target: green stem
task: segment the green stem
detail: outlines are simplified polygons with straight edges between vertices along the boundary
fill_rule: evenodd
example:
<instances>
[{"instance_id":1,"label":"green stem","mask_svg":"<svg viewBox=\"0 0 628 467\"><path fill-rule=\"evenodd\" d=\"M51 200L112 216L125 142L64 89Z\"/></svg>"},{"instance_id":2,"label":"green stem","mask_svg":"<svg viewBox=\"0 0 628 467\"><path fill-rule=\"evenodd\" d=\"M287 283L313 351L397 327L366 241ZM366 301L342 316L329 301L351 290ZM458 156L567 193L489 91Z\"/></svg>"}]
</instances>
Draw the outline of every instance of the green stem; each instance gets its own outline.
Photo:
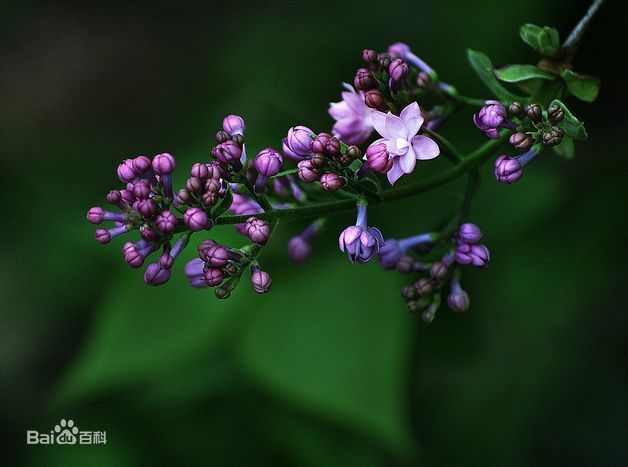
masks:
<instances>
[{"instance_id":1,"label":"green stem","mask_svg":"<svg viewBox=\"0 0 628 467\"><path fill-rule=\"evenodd\" d=\"M452 158L453 162L459 162L464 160L463 156L457 148L447 139L441 135L425 127L421 129L423 132L439 142L443 146L447 149Z\"/></svg>"},{"instance_id":2,"label":"green stem","mask_svg":"<svg viewBox=\"0 0 628 467\"><path fill-rule=\"evenodd\" d=\"M458 224L462 224L466 219L468 215L471 204L472 199L474 195L477 190L479 179L479 170L476 168L469 173L468 177L468 181L463 202L460 211L459 220Z\"/></svg>"},{"instance_id":3,"label":"green stem","mask_svg":"<svg viewBox=\"0 0 628 467\"><path fill-rule=\"evenodd\" d=\"M381 200L377 199L370 200L369 204L372 206L412 196L429 191L453 180L464 174L468 173L477 168L488 158L495 153L508 137L508 133L504 132L499 139L488 141L451 168L427 178L415 181L404 186L383 192ZM338 213L355 209L355 200L339 200L325 203L319 203L298 208L279 210L257 214L234 216L221 216L216 221L216 225L244 223L248 217L255 217L271 221L277 219L286 221L316 217Z\"/></svg>"},{"instance_id":4,"label":"green stem","mask_svg":"<svg viewBox=\"0 0 628 467\"><path fill-rule=\"evenodd\" d=\"M594 0L586 13L576 25L562 45L564 56L564 63L571 63L576 52L581 43L583 37L590 24L598 12L605 0Z\"/></svg>"}]
</instances>

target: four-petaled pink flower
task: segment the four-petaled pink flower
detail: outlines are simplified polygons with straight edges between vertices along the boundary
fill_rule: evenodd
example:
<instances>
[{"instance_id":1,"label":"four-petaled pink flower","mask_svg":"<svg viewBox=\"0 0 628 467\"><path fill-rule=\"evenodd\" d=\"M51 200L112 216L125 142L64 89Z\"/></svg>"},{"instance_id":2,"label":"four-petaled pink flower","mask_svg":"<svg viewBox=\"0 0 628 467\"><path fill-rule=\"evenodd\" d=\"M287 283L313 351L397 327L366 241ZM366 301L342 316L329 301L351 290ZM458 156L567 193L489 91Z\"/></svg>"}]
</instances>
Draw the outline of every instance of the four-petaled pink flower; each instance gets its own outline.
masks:
<instances>
[{"instance_id":1,"label":"four-petaled pink flower","mask_svg":"<svg viewBox=\"0 0 628 467\"><path fill-rule=\"evenodd\" d=\"M390 112L386 113L374 111L372 117L374 128L383 137L375 141L371 145L382 143L386 145L389 155L393 160L392 168L387 172L388 179L392 186L403 174L413 173L417 160L428 160L437 157L440 152L438 145L429 137L417 134L424 121L418 104L414 102L403 109L398 117Z\"/></svg>"},{"instance_id":2,"label":"four-petaled pink flower","mask_svg":"<svg viewBox=\"0 0 628 467\"><path fill-rule=\"evenodd\" d=\"M355 92L350 85L345 85L349 90L342 93L343 100L339 102L330 104L329 113L336 121L333 127L333 132L335 136L347 144L352 145L358 145L364 143L369 137L373 131L372 113L375 111L365 105L364 98L364 92L361 91Z\"/></svg>"}]
</instances>

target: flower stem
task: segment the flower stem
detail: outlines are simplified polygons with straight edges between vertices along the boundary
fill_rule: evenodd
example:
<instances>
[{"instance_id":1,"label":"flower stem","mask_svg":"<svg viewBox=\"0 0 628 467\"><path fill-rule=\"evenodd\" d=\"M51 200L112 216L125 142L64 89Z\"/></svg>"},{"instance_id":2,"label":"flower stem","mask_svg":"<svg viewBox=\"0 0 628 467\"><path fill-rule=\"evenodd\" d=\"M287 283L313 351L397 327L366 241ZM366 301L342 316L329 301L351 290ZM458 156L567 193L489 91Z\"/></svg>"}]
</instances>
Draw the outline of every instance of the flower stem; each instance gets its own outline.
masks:
<instances>
[{"instance_id":1,"label":"flower stem","mask_svg":"<svg viewBox=\"0 0 628 467\"><path fill-rule=\"evenodd\" d=\"M576 25L562 45L562 47L564 54L564 63L571 63L576 52L581 43L583 37L590 24L598 12L605 0L594 0L586 13Z\"/></svg>"},{"instance_id":2,"label":"flower stem","mask_svg":"<svg viewBox=\"0 0 628 467\"><path fill-rule=\"evenodd\" d=\"M507 139L508 134L503 132L499 139L488 141L471 153L461 161L447 170L426 178L383 192L381 200L377 199L370 200L368 204L372 206L412 196L429 191L476 169L489 157L494 154ZM222 216L216 219L216 225L244 223L248 217L255 217L271 221L277 219L285 221L318 217L353 210L355 206L355 199L348 199L310 205L291 209L279 210L257 214L234 216Z\"/></svg>"}]
</instances>

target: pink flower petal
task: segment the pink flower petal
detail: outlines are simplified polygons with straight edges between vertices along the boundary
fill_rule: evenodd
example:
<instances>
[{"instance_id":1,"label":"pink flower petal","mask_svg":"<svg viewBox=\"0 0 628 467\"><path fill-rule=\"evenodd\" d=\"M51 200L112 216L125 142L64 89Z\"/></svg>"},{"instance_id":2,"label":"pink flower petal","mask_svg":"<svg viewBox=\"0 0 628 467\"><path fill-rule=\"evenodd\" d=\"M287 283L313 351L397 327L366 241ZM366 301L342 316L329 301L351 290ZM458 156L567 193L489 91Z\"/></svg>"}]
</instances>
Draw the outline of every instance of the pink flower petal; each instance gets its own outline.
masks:
<instances>
[{"instance_id":1,"label":"pink flower petal","mask_svg":"<svg viewBox=\"0 0 628 467\"><path fill-rule=\"evenodd\" d=\"M431 139L426 136L422 135L418 135L411 139L412 146L416 155L416 159L421 160L427 160L432 159L436 157L440 154L440 150L437 144Z\"/></svg>"}]
</instances>

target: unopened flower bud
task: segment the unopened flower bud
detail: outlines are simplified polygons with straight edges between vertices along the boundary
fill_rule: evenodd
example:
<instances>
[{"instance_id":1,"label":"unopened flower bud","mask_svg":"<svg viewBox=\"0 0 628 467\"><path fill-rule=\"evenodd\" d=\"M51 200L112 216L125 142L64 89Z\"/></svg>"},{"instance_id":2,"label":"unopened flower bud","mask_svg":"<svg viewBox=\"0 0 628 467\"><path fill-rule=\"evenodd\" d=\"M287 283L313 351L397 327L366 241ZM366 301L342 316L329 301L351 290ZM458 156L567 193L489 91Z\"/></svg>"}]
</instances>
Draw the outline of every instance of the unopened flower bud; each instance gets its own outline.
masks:
<instances>
[{"instance_id":1,"label":"unopened flower bud","mask_svg":"<svg viewBox=\"0 0 628 467\"><path fill-rule=\"evenodd\" d=\"M251 283L255 292L261 294L268 292L271 288L272 282L270 275L256 267L251 267Z\"/></svg>"},{"instance_id":2,"label":"unopened flower bud","mask_svg":"<svg viewBox=\"0 0 628 467\"><path fill-rule=\"evenodd\" d=\"M226 164L231 164L240 167L240 159L242 155L242 149L238 144L231 140L230 140L216 146L212 152L213 156L220 162Z\"/></svg>"},{"instance_id":3,"label":"unopened flower bud","mask_svg":"<svg viewBox=\"0 0 628 467\"><path fill-rule=\"evenodd\" d=\"M223 143L231 139L231 137L229 133L223 130L221 130L216 133L215 138L216 142L219 144Z\"/></svg>"},{"instance_id":4,"label":"unopened flower bud","mask_svg":"<svg viewBox=\"0 0 628 467\"><path fill-rule=\"evenodd\" d=\"M170 269L164 268L157 262L155 263L151 263L147 268L144 275L144 280L147 285L156 286L162 285L170 279L171 274Z\"/></svg>"},{"instance_id":5,"label":"unopened flower bud","mask_svg":"<svg viewBox=\"0 0 628 467\"><path fill-rule=\"evenodd\" d=\"M245 125L243 118L237 115L227 115L223 120L223 130L233 136L237 134L241 135L244 133Z\"/></svg>"},{"instance_id":6,"label":"unopened flower bud","mask_svg":"<svg viewBox=\"0 0 628 467\"><path fill-rule=\"evenodd\" d=\"M220 286L215 289L215 296L219 299L226 299L230 296L231 292L231 288L224 286Z\"/></svg>"},{"instance_id":7,"label":"unopened flower bud","mask_svg":"<svg viewBox=\"0 0 628 467\"><path fill-rule=\"evenodd\" d=\"M477 225L470 223L465 223L460 226L458 234L458 239L464 243L470 244L474 244L479 243L483 236L483 232L481 230Z\"/></svg>"},{"instance_id":8,"label":"unopened flower bud","mask_svg":"<svg viewBox=\"0 0 628 467\"><path fill-rule=\"evenodd\" d=\"M131 182L138 177L137 176L133 164L133 159L126 159L121 163L119 165L117 171L118 176L121 181L127 183Z\"/></svg>"},{"instance_id":9,"label":"unopened flower bud","mask_svg":"<svg viewBox=\"0 0 628 467\"><path fill-rule=\"evenodd\" d=\"M310 159L312 166L318 169L323 168L327 166L329 162L328 158L322 153L315 153L311 159Z\"/></svg>"},{"instance_id":10,"label":"unopened flower bud","mask_svg":"<svg viewBox=\"0 0 628 467\"><path fill-rule=\"evenodd\" d=\"M343 180L338 174L332 173L327 173L322 175L320 180L323 190L330 192L339 190L343 185Z\"/></svg>"},{"instance_id":11,"label":"unopened flower bud","mask_svg":"<svg viewBox=\"0 0 628 467\"><path fill-rule=\"evenodd\" d=\"M143 174L151 168L151 160L147 156L141 155L133 158L133 166L135 173L139 174Z\"/></svg>"},{"instance_id":12,"label":"unopened flower bud","mask_svg":"<svg viewBox=\"0 0 628 467\"><path fill-rule=\"evenodd\" d=\"M517 181L521 178L523 170L522 166L516 158L512 158L505 155L500 155L495 162L495 177L500 183L511 184Z\"/></svg>"},{"instance_id":13,"label":"unopened flower bud","mask_svg":"<svg viewBox=\"0 0 628 467\"><path fill-rule=\"evenodd\" d=\"M330 137L325 144L325 153L332 157L334 157L338 155L339 154L341 145L338 139L334 137Z\"/></svg>"},{"instance_id":14,"label":"unopened flower bud","mask_svg":"<svg viewBox=\"0 0 628 467\"><path fill-rule=\"evenodd\" d=\"M199 208L192 207L188 209L184 214L184 223L193 231L209 230L211 223L209 218L206 212Z\"/></svg>"},{"instance_id":15,"label":"unopened flower bud","mask_svg":"<svg viewBox=\"0 0 628 467\"><path fill-rule=\"evenodd\" d=\"M283 139L283 151L286 156L296 161L300 161L310 156L313 150L312 145L313 145L313 141L310 135L313 133L311 129L302 125L301 125L290 128L287 137ZM321 150L313 152L323 152Z\"/></svg>"},{"instance_id":16,"label":"unopened flower bud","mask_svg":"<svg viewBox=\"0 0 628 467\"><path fill-rule=\"evenodd\" d=\"M163 153L155 156L152 162L152 167L155 173L159 175L169 175L174 171L176 163L175 164L175 159L171 154L167 153Z\"/></svg>"},{"instance_id":17,"label":"unopened flower bud","mask_svg":"<svg viewBox=\"0 0 628 467\"><path fill-rule=\"evenodd\" d=\"M550 131L543 134L543 143L547 146L555 146L561 143L564 135L563 131L560 127L556 126L552 126Z\"/></svg>"},{"instance_id":18,"label":"unopened flower bud","mask_svg":"<svg viewBox=\"0 0 628 467\"><path fill-rule=\"evenodd\" d=\"M203 183L201 179L194 177L190 177L186 182L186 190L192 193L199 193L202 187L203 187Z\"/></svg>"},{"instance_id":19,"label":"unopened flower bud","mask_svg":"<svg viewBox=\"0 0 628 467\"><path fill-rule=\"evenodd\" d=\"M205 282L208 286L213 287L221 284L224 278L224 274L222 270L218 268L209 267L204 269L203 273Z\"/></svg>"},{"instance_id":20,"label":"unopened flower bud","mask_svg":"<svg viewBox=\"0 0 628 467\"><path fill-rule=\"evenodd\" d=\"M538 122L541 120L542 114L542 109L540 105L538 104L529 104L524 107L524 111L526 116L532 120L534 122Z\"/></svg>"},{"instance_id":21,"label":"unopened flower bud","mask_svg":"<svg viewBox=\"0 0 628 467\"><path fill-rule=\"evenodd\" d=\"M146 180L140 180L135 183L133 187L133 192L134 196L138 199L145 199L149 197L151 190L150 183Z\"/></svg>"},{"instance_id":22,"label":"unopened flower bud","mask_svg":"<svg viewBox=\"0 0 628 467\"><path fill-rule=\"evenodd\" d=\"M401 295L405 302L407 302L415 299L419 296L418 295L416 288L412 286L404 286L401 290Z\"/></svg>"},{"instance_id":23,"label":"unopened flower bud","mask_svg":"<svg viewBox=\"0 0 628 467\"><path fill-rule=\"evenodd\" d=\"M451 293L448 295L447 300L448 305L452 311L459 312L464 312L468 310L470 301L467 292L462 289L458 281L452 278L451 285Z\"/></svg>"},{"instance_id":24,"label":"unopened flower bud","mask_svg":"<svg viewBox=\"0 0 628 467\"><path fill-rule=\"evenodd\" d=\"M430 295L433 291L433 287L432 283L429 279L425 278L421 278L415 282L414 286L417 292L420 296L426 296Z\"/></svg>"},{"instance_id":25,"label":"unopened flower bud","mask_svg":"<svg viewBox=\"0 0 628 467\"><path fill-rule=\"evenodd\" d=\"M311 147L311 151L315 153L325 153L325 146L327 142L332 136L327 133L320 133L312 140Z\"/></svg>"},{"instance_id":26,"label":"unopened flower bud","mask_svg":"<svg viewBox=\"0 0 628 467\"><path fill-rule=\"evenodd\" d=\"M391 58L389 54L384 52L378 54L378 63L381 69L388 69L388 66L389 68L391 62Z\"/></svg>"},{"instance_id":27,"label":"unopened flower bud","mask_svg":"<svg viewBox=\"0 0 628 467\"><path fill-rule=\"evenodd\" d=\"M136 210L141 213L145 218L151 217L156 211L157 207L155 201L152 199L143 199L138 202Z\"/></svg>"},{"instance_id":28,"label":"unopened flower bud","mask_svg":"<svg viewBox=\"0 0 628 467\"><path fill-rule=\"evenodd\" d=\"M140 229L140 234L142 238L143 239L147 241L153 241L157 239L157 234L152 228L146 227L144 227Z\"/></svg>"},{"instance_id":29,"label":"unopened flower bud","mask_svg":"<svg viewBox=\"0 0 628 467\"><path fill-rule=\"evenodd\" d=\"M191 176L198 179L203 180L207 179L209 175L209 170L207 166L207 164L201 163L195 163L192 167L190 173Z\"/></svg>"},{"instance_id":30,"label":"unopened flower bud","mask_svg":"<svg viewBox=\"0 0 628 467\"><path fill-rule=\"evenodd\" d=\"M551 123L557 123L563 120L565 116L565 113L562 107L556 104L552 104L548 109L547 113L548 119Z\"/></svg>"},{"instance_id":31,"label":"unopened flower bud","mask_svg":"<svg viewBox=\"0 0 628 467\"><path fill-rule=\"evenodd\" d=\"M400 272L404 273L408 273L412 271L415 262L413 258L411 256L407 255L402 255L404 256L401 256L396 265L397 270Z\"/></svg>"},{"instance_id":32,"label":"unopened flower bud","mask_svg":"<svg viewBox=\"0 0 628 467\"><path fill-rule=\"evenodd\" d=\"M177 192L176 196L176 200L177 200L179 204L187 204L191 199L191 195L184 187Z\"/></svg>"},{"instance_id":33,"label":"unopened flower bud","mask_svg":"<svg viewBox=\"0 0 628 467\"><path fill-rule=\"evenodd\" d=\"M352 159L356 159L360 158L362 154L360 149L358 146L352 145L347 148L346 155Z\"/></svg>"},{"instance_id":34,"label":"unopened flower bud","mask_svg":"<svg viewBox=\"0 0 628 467\"><path fill-rule=\"evenodd\" d=\"M270 177L276 175L282 170L283 158L278 152L271 148L266 148L257 154L254 165L259 174L265 177Z\"/></svg>"},{"instance_id":35,"label":"unopened flower bud","mask_svg":"<svg viewBox=\"0 0 628 467\"><path fill-rule=\"evenodd\" d=\"M511 114L516 116L520 115L523 111L523 107L521 103L517 101L514 102L510 104L508 109Z\"/></svg>"},{"instance_id":36,"label":"unopened flower bud","mask_svg":"<svg viewBox=\"0 0 628 467\"><path fill-rule=\"evenodd\" d=\"M389 73L391 79L398 82L406 78L409 72L409 68L407 63L405 63L401 58L397 58L391 62L388 69Z\"/></svg>"},{"instance_id":37,"label":"unopened flower bud","mask_svg":"<svg viewBox=\"0 0 628 467\"><path fill-rule=\"evenodd\" d=\"M364 68L358 69L354 79L354 85L356 89L361 90L367 90L372 89L375 85L375 81L372 74L368 69Z\"/></svg>"},{"instance_id":38,"label":"unopened flower bud","mask_svg":"<svg viewBox=\"0 0 628 467\"><path fill-rule=\"evenodd\" d=\"M418 74L417 78L416 83L419 88L426 89L431 86L431 77L426 73L422 71Z\"/></svg>"},{"instance_id":39,"label":"unopened flower bud","mask_svg":"<svg viewBox=\"0 0 628 467\"><path fill-rule=\"evenodd\" d=\"M264 245L268 240L270 236L270 227L267 222L253 217L249 217L246 221L244 229L245 229L245 234L255 243L260 245Z\"/></svg>"},{"instance_id":40,"label":"unopened flower bud","mask_svg":"<svg viewBox=\"0 0 628 467\"><path fill-rule=\"evenodd\" d=\"M378 90L370 90L366 92L364 97L366 105L371 108L382 111L388 108L385 100L382 95Z\"/></svg>"},{"instance_id":41,"label":"unopened flower bud","mask_svg":"<svg viewBox=\"0 0 628 467\"><path fill-rule=\"evenodd\" d=\"M178 220L174 214L170 211L164 211L158 215L156 219L156 225L159 230L164 233L169 234L173 233L176 229L177 224Z\"/></svg>"},{"instance_id":42,"label":"unopened flower bud","mask_svg":"<svg viewBox=\"0 0 628 467\"><path fill-rule=\"evenodd\" d=\"M385 143L375 143L368 147L366 153L367 165L374 171L380 173L387 173L391 168L393 164L393 160L390 157Z\"/></svg>"},{"instance_id":43,"label":"unopened flower bud","mask_svg":"<svg viewBox=\"0 0 628 467\"><path fill-rule=\"evenodd\" d=\"M204 205L210 207L215 205L218 201L219 197L218 192L212 191L208 191L202 195L201 200Z\"/></svg>"},{"instance_id":44,"label":"unopened flower bud","mask_svg":"<svg viewBox=\"0 0 628 467\"><path fill-rule=\"evenodd\" d=\"M234 142L240 147L243 147L244 143L244 136L241 134L234 134L231 139Z\"/></svg>"},{"instance_id":45,"label":"unopened flower bud","mask_svg":"<svg viewBox=\"0 0 628 467\"><path fill-rule=\"evenodd\" d=\"M429 306L432 301L430 297L422 297L417 300L414 300L407 303L407 307L410 312L412 313L416 313L424 309Z\"/></svg>"},{"instance_id":46,"label":"unopened flower bud","mask_svg":"<svg viewBox=\"0 0 628 467\"><path fill-rule=\"evenodd\" d=\"M377 62L378 58L378 55L376 51L371 49L364 49L362 52L362 57L364 61L368 63L372 63Z\"/></svg>"},{"instance_id":47,"label":"unopened flower bud","mask_svg":"<svg viewBox=\"0 0 628 467\"><path fill-rule=\"evenodd\" d=\"M435 262L432 266L430 272L431 278L436 281L439 281L444 279L448 276L449 272L449 268L446 263L442 262Z\"/></svg>"},{"instance_id":48,"label":"unopened flower bud","mask_svg":"<svg viewBox=\"0 0 628 467\"><path fill-rule=\"evenodd\" d=\"M303 160L297 164L298 170L298 175L301 180L305 183L311 183L319 179L319 174L318 169L314 168L310 160Z\"/></svg>"},{"instance_id":49,"label":"unopened flower bud","mask_svg":"<svg viewBox=\"0 0 628 467\"><path fill-rule=\"evenodd\" d=\"M522 132L518 132L512 134L509 139L509 142L517 149L521 151L527 151L532 146L533 142L531 137Z\"/></svg>"}]
</instances>

